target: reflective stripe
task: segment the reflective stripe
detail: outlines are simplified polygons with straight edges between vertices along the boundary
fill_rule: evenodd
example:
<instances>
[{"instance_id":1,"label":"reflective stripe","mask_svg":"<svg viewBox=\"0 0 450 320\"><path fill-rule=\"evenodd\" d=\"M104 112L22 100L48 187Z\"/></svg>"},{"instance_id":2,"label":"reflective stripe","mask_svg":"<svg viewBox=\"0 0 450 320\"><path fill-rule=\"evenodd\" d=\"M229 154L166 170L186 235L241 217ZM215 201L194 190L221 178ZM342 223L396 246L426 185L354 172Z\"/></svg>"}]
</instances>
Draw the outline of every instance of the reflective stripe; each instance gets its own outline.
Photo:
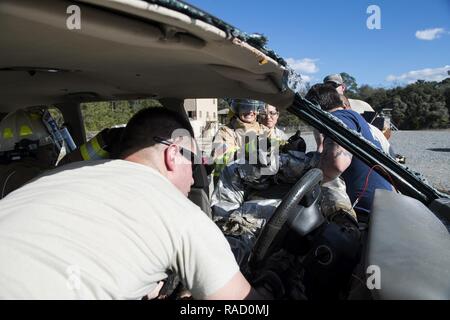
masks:
<instances>
[{"instance_id":1,"label":"reflective stripe","mask_svg":"<svg viewBox=\"0 0 450 320\"><path fill-rule=\"evenodd\" d=\"M94 160L105 159L109 157L109 153L105 150L101 148L98 140L97 137L95 137L80 147L80 152L83 159L84 160Z\"/></svg>"},{"instance_id":2,"label":"reflective stripe","mask_svg":"<svg viewBox=\"0 0 450 320\"><path fill-rule=\"evenodd\" d=\"M19 132L19 136L23 136L32 135L32 131L30 127L26 125L21 125L20 128Z\"/></svg>"},{"instance_id":3,"label":"reflective stripe","mask_svg":"<svg viewBox=\"0 0 450 320\"><path fill-rule=\"evenodd\" d=\"M221 156L216 159L214 165L214 173L213 175L217 177L220 176L221 171L228 165L228 163L232 161L233 159L234 154L239 150L239 147L233 147L228 151L226 152Z\"/></svg>"},{"instance_id":4,"label":"reflective stripe","mask_svg":"<svg viewBox=\"0 0 450 320\"><path fill-rule=\"evenodd\" d=\"M234 154L241 148L235 147L229 150L221 156L216 159L214 165L214 171L213 175L216 177L220 176L221 172L233 159ZM258 145L257 140L252 139L252 140L248 142L244 145L245 155L251 162L250 154L255 154L253 155L257 158L253 160L255 160L259 157L258 150ZM280 142L279 140L270 138L271 148L279 148Z\"/></svg>"},{"instance_id":5,"label":"reflective stripe","mask_svg":"<svg viewBox=\"0 0 450 320\"><path fill-rule=\"evenodd\" d=\"M282 137L275 135L271 137L270 136L270 141L280 141L278 142L287 141L282 138Z\"/></svg>"},{"instance_id":6,"label":"reflective stripe","mask_svg":"<svg viewBox=\"0 0 450 320\"><path fill-rule=\"evenodd\" d=\"M86 144L82 144L84 145L80 146L80 152L83 160L90 160L90 157L88 151L86 147Z\"/></svg>"},{"instance_id":7,"label":"reflective stripe","mask_svg":"<svg viewBox=\"0 0 450 320\"><path fill-rule=\"evenodd\" d=\"M221 173L225 167L227 165L221 164L217 164L214 169L214 171L213 176L215 177L219 177Z\"/></svg>"},{"instance_id":8,"label":"reflective stripe","mask_svg":"<svg viewBox=\"0 0 450 320\"><path fill-rule=\"evenodd\" d=\"M42 118L42 114L36 112L33 112L29 113L30 118L33 120L41 120Z\"/></svg>"},{"instance_id":9,"label":"reflective stripe","mask_svg":"<svg viewBox=\"0 0 450 320\"><path fill-rule=\"evenodd\" d=\"M255 140L253 140L245 144L245 151L247 155L251 153L249 152L256 152L257 150L257 141Z\"/></svg>"},{"instance_id":10,"label":"reflective stripe","mask_svg":"<svg viewBox=\"0 0 450 320\"><path fill-rule=\"evenodd\" d=\"M215 161L213 161L217 164L228 164L228 163L234 154L234 153L238 151L239 149L238 147L234 147L232 148L231 148L223 154L221 156L217 157Z\"/></svg>"},{"instance_id":11,"label":"reflective stripe","mask_svg":"<svg viewBox=\"0 0 450 320\"><path fill-rule=\"evenodd\" d=\"M3 138L5 139L9 139L14 137L12 136L14 136L12 131L11 128L4 128L3 133Z\"/></svg>"},{"instance_id":12,"label":"reflective stripe","mask_svg":"<svg viewBox=\"0 0 450 320\"><path fill-rule=\"evenodd\" d=\"M98 140L97 137L95 137L91 140L92 142L92 146L95 153L99 158L100 159L104 159L109 157L109 153L103 149L102 148L100 145Z\"/></svg>"}]
</instances>

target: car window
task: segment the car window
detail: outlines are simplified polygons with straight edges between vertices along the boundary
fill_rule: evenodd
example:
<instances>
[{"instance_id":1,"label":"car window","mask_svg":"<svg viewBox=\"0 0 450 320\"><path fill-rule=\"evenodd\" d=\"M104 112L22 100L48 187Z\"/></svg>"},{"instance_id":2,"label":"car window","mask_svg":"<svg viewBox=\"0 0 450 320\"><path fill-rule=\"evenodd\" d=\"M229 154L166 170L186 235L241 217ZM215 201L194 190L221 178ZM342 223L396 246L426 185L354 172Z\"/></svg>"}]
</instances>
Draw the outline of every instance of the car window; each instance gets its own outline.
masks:
<instances>
[{"instance_id":1,"label":"car window","mask_svg":"<svg viewBox=\"0 0 450 320\"><path fill-rule=\"evenodd\" d=\"M57 108L53 106L49 106L48 109L48 110L53 118L56 122L58 126L62 126L63 125L65 121L63 116L60 110Z\"/></svg>"},{"instance_id":2,"label":"car window","mask_svg":"<svg viewBox=\"0 0 450 320\"><path fill-rule=\"evenodd\" d=\"M117 101L97 102L85 103L81 104L81 110L83 117L87 141L94 136L100 131L105 128L117 127L124 126L133 115L140 110L147 107L162 107L161 103L157 100L153 99L147 99L143 100L129 100Z\"/></svg>"}]
</instances>

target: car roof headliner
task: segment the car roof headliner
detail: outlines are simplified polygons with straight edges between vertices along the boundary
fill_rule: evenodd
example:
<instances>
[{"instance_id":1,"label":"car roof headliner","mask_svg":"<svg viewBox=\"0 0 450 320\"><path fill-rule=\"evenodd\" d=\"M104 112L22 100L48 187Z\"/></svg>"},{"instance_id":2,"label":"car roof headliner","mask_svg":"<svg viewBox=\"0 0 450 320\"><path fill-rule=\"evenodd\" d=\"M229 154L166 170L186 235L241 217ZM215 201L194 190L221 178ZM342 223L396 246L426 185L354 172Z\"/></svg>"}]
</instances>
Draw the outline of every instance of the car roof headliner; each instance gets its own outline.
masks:
<instances>
[{"instance_id":1,"label":"car roof headliner","mask_svg":"<svg viewBox=\"0 0 450 320\"><path fill-rule=\"evenodd\" d=\"M233 37L215 26L170 9L142 1L107 1L93 0L76 2L81 10L81 30L69 30L65 24L69 14L65 13L72 1L6 1L0 2L0 96L0 111L4 112L31 105L46 105L59 103L107 100L121 100L154 97L191 98L224 97L245 97L259 99L283 108L291 103L294 93L289 89L283 89L283 78L287 69L273 59L245 42ZM49 72L45 69L56 69L60 72Z\"/></svg>"}]
</instances>

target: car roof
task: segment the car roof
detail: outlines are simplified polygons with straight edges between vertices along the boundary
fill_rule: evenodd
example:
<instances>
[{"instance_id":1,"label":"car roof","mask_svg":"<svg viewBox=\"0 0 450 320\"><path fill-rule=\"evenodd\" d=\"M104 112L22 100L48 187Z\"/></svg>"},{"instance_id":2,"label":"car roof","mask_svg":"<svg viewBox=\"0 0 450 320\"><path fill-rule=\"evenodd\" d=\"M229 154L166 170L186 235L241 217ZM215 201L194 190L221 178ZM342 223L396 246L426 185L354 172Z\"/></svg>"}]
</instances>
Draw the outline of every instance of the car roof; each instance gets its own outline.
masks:
<instances>
[{"instance_id":1,"label":"car roof","mask_svg":"<svg viewBox=\"0 0 450 320\"><path fill-rule=\"evenodd\" d=\"M7 0L0 3L0 20L2 24L0 47L0 112L6 112L28 106L72 102L122 100L169 97L177 98L240 97L259 99L283 108L292 102L295 93L287 85L287 75L289 71L284 62L271 51L262 46L252 46L244 34L222 21L180 1L152 1L126 0L116 1L92 0L75 2L81 13L81 29L68 30L68 7L74 1L43 0L38 2L26 0L20 1Z\"/></svg>"},{"instance_id":2,"label":"car roof","mask_svg":"<svg viewBox=\"0 0 450 320\"><path fill-rule=\"evenodd\" d=\"M221 20L183 2L175 0L95 0L71 1L49 0L1 0L0 5L0 19L1 23L0 46L0 114L29 106L65 104L98 101L127 100L150 98L169 98L173 100L191 98L241 97L262 100L282 109L286 107L322 132L339 131L340 124L321 109L314 110L304 105L298 110L300 98L295 92L304 89L298 75L286 66L285 61L264 46L263 39L244 33ZM363 139L343 127L341 134L334 134L338 141L349 140L348 147L354 154L372 165L379 162L376 158L385 157L377 150L373 150L373 158L369 158L363 148L371 148L364 143L358 150L351 146ZM385 166L394 168L408 181L427 194L426 202L441 196L404 168L386 158ZM73 11L74 3L81 11L80 29L69 30L67 22ZM73 125L77 142L85 140L81 123Z\"/></svg>"}]
</instances>

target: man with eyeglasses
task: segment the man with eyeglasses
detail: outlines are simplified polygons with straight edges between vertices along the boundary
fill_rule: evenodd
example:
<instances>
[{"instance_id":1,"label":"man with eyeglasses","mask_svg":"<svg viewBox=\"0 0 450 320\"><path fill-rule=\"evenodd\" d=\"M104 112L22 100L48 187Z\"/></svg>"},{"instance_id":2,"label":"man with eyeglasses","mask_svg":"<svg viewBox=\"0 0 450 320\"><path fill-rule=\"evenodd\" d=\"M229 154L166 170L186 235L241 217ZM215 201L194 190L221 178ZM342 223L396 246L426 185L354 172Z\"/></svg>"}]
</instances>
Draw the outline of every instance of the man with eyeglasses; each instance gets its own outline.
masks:
<instances>
[{"instance_id":1,"label":"man with eyeglasses","mask_svg":"<svg viewBox=\"0 0 450 320\"><path fill-rule=\"evenodd\" d=\"M180 115L163 108L148 108L140 111L130 120L122 136L120 147L120 159L75 162L43 176L10 194L0 203L0 298L7 299L139 299L145 296L152 298L156 296L164 279L171 273L178 275L184 285L196 299L240 299L258 296L241 273L228 243L216 225L194 204L186 197L193 183L192 161L196 162L196 147L189 122Z\"/></svg>"}]
</instances>

